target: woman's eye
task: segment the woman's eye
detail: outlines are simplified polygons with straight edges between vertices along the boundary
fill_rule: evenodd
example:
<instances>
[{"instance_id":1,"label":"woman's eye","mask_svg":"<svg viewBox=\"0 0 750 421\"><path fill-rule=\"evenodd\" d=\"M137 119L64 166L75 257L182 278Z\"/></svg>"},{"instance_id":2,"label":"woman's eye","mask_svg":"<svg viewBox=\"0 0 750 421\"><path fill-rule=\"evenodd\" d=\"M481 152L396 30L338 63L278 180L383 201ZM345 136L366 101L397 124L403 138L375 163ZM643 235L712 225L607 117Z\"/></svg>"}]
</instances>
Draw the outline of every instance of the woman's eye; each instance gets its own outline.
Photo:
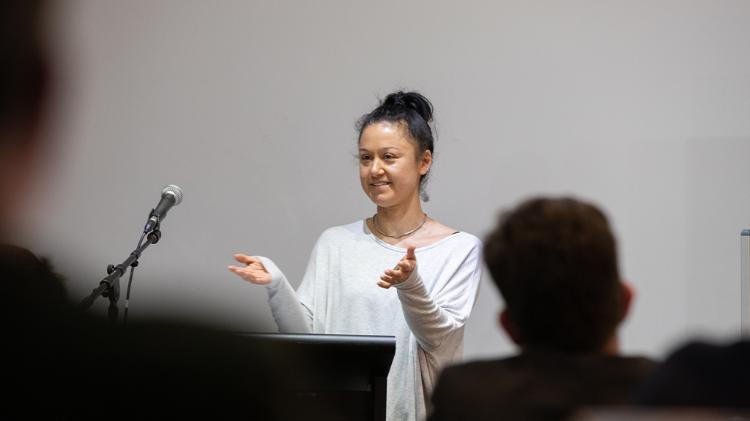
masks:
<instances>
[{"instance_id":1,"label":"woman's eye","mask_svg":"<svg viewBox=\"0 0 750 421\"><path fill-rule=\"evenodd\" d=\"M395 159L396 158L395 155L387 154L384 157L384 159L389 160Z\"/></svg>"},{"instance_id":2,"label":"woman's eye","mask_svg":"<svg viewBox=\"0 0 750 421\"><path fill-rule=\"evenodd\" d=\"M361 155L359 159L361 160L359 161L369 161L371 159L370 156L365 155Z\"/></svg>"}]
</instances>

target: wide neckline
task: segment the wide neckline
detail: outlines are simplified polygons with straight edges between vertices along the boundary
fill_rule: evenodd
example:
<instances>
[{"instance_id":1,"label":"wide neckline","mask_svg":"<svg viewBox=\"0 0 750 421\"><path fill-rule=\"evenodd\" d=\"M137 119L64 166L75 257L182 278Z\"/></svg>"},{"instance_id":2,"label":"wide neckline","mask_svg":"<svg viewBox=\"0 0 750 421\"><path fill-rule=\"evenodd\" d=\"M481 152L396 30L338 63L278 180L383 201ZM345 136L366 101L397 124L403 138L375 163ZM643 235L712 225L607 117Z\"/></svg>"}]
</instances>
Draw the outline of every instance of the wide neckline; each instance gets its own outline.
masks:
<instances>
[{"instance_id":1,"label":"wide neckline","mask_svg":"<svg viewBox=\"0 0 750 421\"><path fill-rule=\"evenodd\" d=\"M369 228L367 224L367 217L361 221L362 225L362 232L366 235L372 239L378 244L388 249L402 253L406 253L407 249L402 247L395 246L388 243L377 237ZM435 242L425 246L421 247L415 249L415 253L416 252L427 250L433 248L454 237L463 232L461 231L457 231Z\"/></svg>"}]
</instances>

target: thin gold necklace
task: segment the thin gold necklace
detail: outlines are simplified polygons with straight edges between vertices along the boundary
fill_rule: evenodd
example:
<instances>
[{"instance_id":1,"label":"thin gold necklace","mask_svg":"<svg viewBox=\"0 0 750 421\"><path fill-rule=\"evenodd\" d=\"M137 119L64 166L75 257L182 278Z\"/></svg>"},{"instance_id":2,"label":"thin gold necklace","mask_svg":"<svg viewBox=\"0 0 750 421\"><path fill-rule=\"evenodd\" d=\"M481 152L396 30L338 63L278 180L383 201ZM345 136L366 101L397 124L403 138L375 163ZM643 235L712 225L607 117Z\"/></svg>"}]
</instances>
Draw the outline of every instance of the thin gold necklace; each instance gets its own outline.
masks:
<instances>
[{"instance_id":1,"label":"thin gold necklace","mask_svg":"<svg viewBox=\"0 0 750 421\"><path fill-rule=\"evenodd\" d=\"M426 213L424 213L424 217L421 223L415 228L405 233L398 235L389 235L383 232L379 227L377 223L377 212L372 218L373 226L378 233L382 236L395 239L399 239L410 235L414 233L420 229L425 223L427 219Z\"/></svg>"}]
</instances>

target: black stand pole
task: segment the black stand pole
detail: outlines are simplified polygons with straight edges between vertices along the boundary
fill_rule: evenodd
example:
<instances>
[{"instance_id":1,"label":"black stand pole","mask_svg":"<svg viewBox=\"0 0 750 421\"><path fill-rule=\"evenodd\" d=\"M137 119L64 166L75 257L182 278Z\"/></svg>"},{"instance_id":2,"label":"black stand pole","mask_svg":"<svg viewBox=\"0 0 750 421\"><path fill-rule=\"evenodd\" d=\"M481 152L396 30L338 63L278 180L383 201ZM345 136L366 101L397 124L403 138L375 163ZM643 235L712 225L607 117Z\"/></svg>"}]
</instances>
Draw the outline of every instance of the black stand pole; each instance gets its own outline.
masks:
<instances>
[{"instance_id":1,"label":"black stand pole","mask_svg":"<svg viewBox=\"0 0 750 421\"><path fill-rule=\"evenodd\" d=\"M109 264L107 270L108 275L101 280L99 286L93 290L91 294L85 298L80 302L78 307L83 310L88 309L99 296L103 296L109 298L110 304L108 310L108 317L111 323L116 323L118 318L119 310L117 304L120 293L120 287L119 280L125 273L128 266L138 266L138 260L142 253L149 245L157 243L161 239L161 234L158 223L155 228L147 235L147 241L132 252L124 262L116 266Z\"/></svg>"}]
</instances>

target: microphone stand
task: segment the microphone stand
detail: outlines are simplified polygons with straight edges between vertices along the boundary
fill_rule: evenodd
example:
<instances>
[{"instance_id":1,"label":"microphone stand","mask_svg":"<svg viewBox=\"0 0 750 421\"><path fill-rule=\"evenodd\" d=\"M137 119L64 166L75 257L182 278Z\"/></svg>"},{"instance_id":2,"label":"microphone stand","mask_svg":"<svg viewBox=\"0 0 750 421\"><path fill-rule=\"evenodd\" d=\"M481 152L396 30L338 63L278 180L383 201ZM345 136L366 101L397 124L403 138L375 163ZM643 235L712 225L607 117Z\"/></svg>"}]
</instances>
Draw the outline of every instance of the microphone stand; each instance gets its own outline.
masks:
<instances>
[{"instance_id":1,"label":"microphone stand","mask_svg":"<svg viewBox=\"0 0 750 421\"><path fill-rule=\"evenodd\" d=\"M157 243L161 237L161 233L158 221L153 230L147 234L147 241L131 252L127 259L117 266L110 264L107 268L108 275L100 281L99 286L93 290L91 294L82 300L79 304L79 309L84 310L89 308L99 296L108 297L110 302L108 310L108 318L111 324L116 324L119 314L118 303L120 292L120 285L119 280L125 274L127 267L131 266L136 267L138 264L138 260L142 253L149 245Z\"/></svg>"}]
</instances>

